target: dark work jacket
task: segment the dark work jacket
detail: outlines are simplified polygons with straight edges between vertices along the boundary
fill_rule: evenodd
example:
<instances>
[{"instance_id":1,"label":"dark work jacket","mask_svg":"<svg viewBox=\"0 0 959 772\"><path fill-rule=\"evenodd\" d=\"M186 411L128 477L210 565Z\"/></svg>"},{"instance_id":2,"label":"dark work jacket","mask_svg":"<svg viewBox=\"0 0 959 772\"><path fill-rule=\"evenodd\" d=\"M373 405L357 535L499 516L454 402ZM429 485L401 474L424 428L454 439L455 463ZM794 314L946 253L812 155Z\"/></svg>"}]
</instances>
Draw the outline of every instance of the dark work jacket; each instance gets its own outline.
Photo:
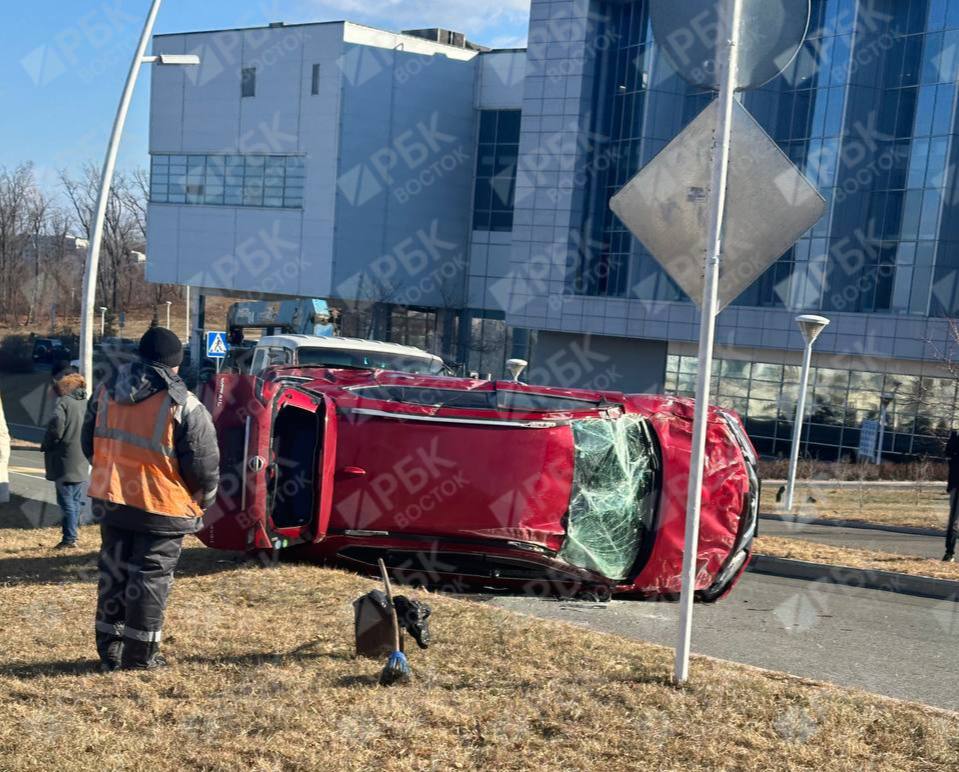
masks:
<instances>
[{"instance_id":1,"label":"dark work jacket","mask_svg":"<svg viewBox=\"0 0 959 772\"><path fill-rule=\"evenodd\" d=\"M87 394L83 377L77 374L65 376L54 383L54 388L60 394L41 445L44 455L46 480L63 483L82 483L89 479L89 464L81 446L81 437L87 400Z\"/></svg>"},{"instance_id":2,"label":"dark work jacket","mask_svg":"<svg viewBox=\"0 0 959 772\"><path fill-rule=\"evenodd\" d=\"M137 360L120 368L114 378L104 386L110 399L120 404L136 405L164 390L168 391L176 408L173 439L180 476L191 495L206 509L215 501L219 479L219 450L213 422L209 413L178 376L165 366ZM93 514L98 521L110 526L148 533L179 534L194 533L202 528L202 519L191 516L172 517L92 498ZM89 401L82 435L83 451L93 464L98 400L95 394Z\"/></svg>"}]
</instances>

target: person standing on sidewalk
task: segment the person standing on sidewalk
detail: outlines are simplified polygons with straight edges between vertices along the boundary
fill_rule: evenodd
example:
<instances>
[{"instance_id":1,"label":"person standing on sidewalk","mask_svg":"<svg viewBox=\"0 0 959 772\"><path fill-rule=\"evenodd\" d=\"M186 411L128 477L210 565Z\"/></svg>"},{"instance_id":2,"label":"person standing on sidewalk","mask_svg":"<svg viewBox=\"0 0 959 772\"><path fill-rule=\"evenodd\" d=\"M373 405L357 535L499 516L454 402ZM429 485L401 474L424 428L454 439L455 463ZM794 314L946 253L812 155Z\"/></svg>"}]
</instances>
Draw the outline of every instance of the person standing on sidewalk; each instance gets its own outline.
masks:
<instances>
[{"instance_id":1,"label":"person standing on sidewalk","mask_svg":"<svg viewBox=\"0 0 959 772\"><path fill-rule=\"evenodd\" d=\"M159 654L164 614L184 536L202 529L202 512L215 501L219 477L219 451L213 424L208 412L177 375L184 353L178 337L166 328L154 327L140 339L137 360L120 368L112 380L100 388L89 404L83 435L83 449L93 465L89 490L95 518L100 522L102 542L99 560L98 600L95 625L97 649L103 670L156 668L167 664Z\"/></svg>"},{"instance_id":2,"label":"person standing on sidewalk","mask_svg":"<svg viewBox=\"0 0 959 772\"><path fill-rule=\"evenodd\" d=\"M2 402L0 398L0 504L4 504L10 502L9 477L9 463L11 452L11 441L8 427L5 420Z\"/></svg>"},{"instance_id":3,"label":"person standing on sidewalk","mask_svg":"<svg viewBox=\"0 0 959 772\"><path fill-rule=\"evenodd\" d=\"M46 479L55 483L57 502L62 512L62 539L55 549L66 549L75 548L78 535L78 526L85 499L85 490L89 475L89 465L81 446L81 436L87 403L87 392L84 378L77 369L66 363L61 363L54 366L52 373L52 388L58 398L41 445L44 456Z\"/></svg>"},{"instance_id":4,"label":"person standing on sidewalk","mask_svg":"<svg viewBox=\"0 0 959 772\"><path fill-rule=\"evenodd\" d=\"M947 492L949 493L949 517L946 532L946 550L943 558L943 562L954 562L956 545L959 534L959 433L952 431L946 445L946 453L948 464Z\"/></svg>"}]
</instances>

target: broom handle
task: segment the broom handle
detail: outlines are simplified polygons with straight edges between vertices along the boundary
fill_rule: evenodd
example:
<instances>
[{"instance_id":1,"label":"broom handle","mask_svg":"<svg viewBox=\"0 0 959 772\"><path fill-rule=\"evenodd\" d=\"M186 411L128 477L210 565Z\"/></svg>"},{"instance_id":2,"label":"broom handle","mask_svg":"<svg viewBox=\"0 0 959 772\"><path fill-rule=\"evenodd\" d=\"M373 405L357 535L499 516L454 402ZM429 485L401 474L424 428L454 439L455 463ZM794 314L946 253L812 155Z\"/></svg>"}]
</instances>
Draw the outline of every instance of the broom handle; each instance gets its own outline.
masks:
<instances>
[{"instance_id":1,"label":"broom handle","mask_svg":"<svg viewBox=\"0 0 959 772\"><path fill-rule=\"evenodd\" d=\"M392 589L387 570L384 562L381 557L378 562L387 597L390 607L392 619L394 637L395 651L400 651L400 633L398 617L393 599Z\"/></svg>"}]
</instances>

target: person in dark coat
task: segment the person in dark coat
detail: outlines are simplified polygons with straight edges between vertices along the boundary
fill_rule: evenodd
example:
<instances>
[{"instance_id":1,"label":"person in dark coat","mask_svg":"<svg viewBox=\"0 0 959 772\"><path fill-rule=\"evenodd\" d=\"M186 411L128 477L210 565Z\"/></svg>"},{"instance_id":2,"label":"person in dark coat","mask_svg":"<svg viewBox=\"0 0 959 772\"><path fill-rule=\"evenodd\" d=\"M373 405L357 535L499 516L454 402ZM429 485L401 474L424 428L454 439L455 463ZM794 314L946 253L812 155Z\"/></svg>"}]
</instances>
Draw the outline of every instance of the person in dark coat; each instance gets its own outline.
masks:
<instances>
[{"instance_id":1,"label":"person in dark coat","mask_svg":"<svg viewBox=\"0 0 959 772\"><path fill-rule=\"evenodd\" d=\"M86 410L87 394L85 381L76 368L64 363L55 365L52 374L52 387L58 398L41 445L44 456L46 479L55 484L57 502L62 512L62 539L55 549L66 549L75 548L78 535L78 527L85 500L85 491L89 475L89 465L81 446L81 434Z\"/></svg>"},{"instance_id":2,"label":"person in dark coat","mask_svg":"<svg viewBox=\"0 0 959 772\"><path fill-rule=\"evenodd\" d=\"M184 353L177 335L160 326L150 329L140 340L137 360L121 367L111 381L100 387L89 403L82 437L84 452L93 465L89 491L95 518L100 522L102 543L99 560L98 600L95 624L97 648L103 670L150 669L167 664L159 654L164 615L184 535L201 530L203 511L215 501L219 478L219 450L211 416L177 374Z\"/></svg>"},{"instance_id":3,"label":"person in dark coat","mask_svg":"<svg viewBox=\"0 0 959 772\"><path fill-rule=\"evenodd\" d=\"M0 504L4 504L10 502L9 477L9 463L11 451L11 444L9 430L5 420L2 401L0 397Z\"/></svg>"},{"instance_id":4,"label":"person in dark coat","mask_svg":"<svg viewBox=\"0 0 959 772\"><path fill-rule=\"evenodd\" d=\"M959 433L952 431L946 446L946 453L948 464L947 492L949 493L949 517L946 532L946 548L943 562L954 562L956 545L959 534Z\"/></svg>"}]
</instances>

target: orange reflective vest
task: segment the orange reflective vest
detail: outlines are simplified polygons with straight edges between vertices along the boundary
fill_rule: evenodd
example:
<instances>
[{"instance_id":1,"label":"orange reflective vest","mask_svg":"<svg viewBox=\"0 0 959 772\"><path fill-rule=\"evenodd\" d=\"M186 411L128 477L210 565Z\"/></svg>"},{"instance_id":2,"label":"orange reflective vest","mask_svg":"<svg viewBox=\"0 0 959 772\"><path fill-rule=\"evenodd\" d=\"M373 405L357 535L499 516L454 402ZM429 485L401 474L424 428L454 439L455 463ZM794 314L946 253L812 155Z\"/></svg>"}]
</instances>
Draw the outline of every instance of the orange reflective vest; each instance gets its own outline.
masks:
<instances>
[{"instance_id":1,"label":"orange reflective vest","mask_svg":"<svg viewBox=\"0 0 959 772\"><path fill-rule=\"evenodd\" d=\"M174 446L174 416L176 408L168 392L160 392L137 404L119 404L108 397L106 389L101 389L98 398L98 408L94 436L94 454L88 496L106 501L136 508L154 514L175 517L201 517L202 509L192 497L180 474Z\"/></svg>"}]
</instances>

